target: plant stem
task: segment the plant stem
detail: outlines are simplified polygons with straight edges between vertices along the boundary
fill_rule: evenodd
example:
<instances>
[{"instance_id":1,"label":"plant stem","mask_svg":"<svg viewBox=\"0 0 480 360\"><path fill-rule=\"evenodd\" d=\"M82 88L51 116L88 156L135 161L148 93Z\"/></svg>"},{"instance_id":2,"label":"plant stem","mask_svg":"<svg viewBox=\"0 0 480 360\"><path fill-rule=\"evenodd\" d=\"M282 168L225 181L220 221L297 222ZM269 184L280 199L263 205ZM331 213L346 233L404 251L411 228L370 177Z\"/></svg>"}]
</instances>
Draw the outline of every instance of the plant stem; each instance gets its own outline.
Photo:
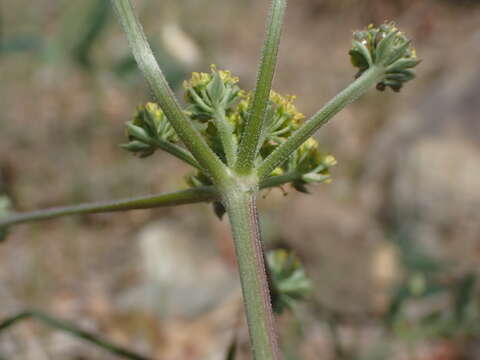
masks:
<instances>
[{"instance_id":1,"label":"plant stem","mask_svg":"<svg viewBox=\"0 0 480 360\"><path fill-rule=\"evenodd\" d=\"M287 0L273 0L270 14L267 26L266 35L258 74L256 87L246 126L241 139L236 169L239 173L246 174L253 168L259 145L266 111L270 95L271 88L276 65L284 15L286 7Z\"/></svg>"},{"instance_id":2,"label":"plant stem","mask_svg":"<svg viewBox=\"0 0 480 360\"><path fill-rule=\"evenodd\" d=\"M261 240L256 204L256 192L242 189L226 190L224 198L232 229L234 239L245 308L251 343L255 360L280 360L280 355L277 342L270 296L264 260L264 255Z\"/></svg>"},{"instance_id":3,"label":"plant stem","mask_svg":"<svg viewBox=\"0 0 480 360\"><path fill-rule=\"evenodd\" d=\"M231 167L233 167L235 163L237 154L237 145L235 139L233 135L233 128L226 118L225 110L222 108L220 108L215 111L214 117L216 126L220 136L228 165Z\"/></svg>"},{"instance_id":4,"label":"plant stem","mask_svg":"<svg viewBox=\"0 0 480 360\"><path fill-rule=\"evenodd\" d=\"M171 143L167 141L156 140L155 145L159 148L182 160L188 164L202 171L204 170L198 163L189 151L177 145Z\"/></svg>"},{"instance_id":5,"label":"plant stem","mask_svg":"<svg viewBox=\"0 0 480 360\"><path fill-rule=\"evenodd\" d=\"M67 333L91 343L111 353L123 358L133 360L148 360L147 357L137 354L129 350L114 344L91 333L83 330L72 324L52 317L42 312L36 311L24 311L8 318L1 322L0 323L0 332L1 332L23 320L34 318L49 326Z\"/></svg>"},{"instance_id":6,"label":"plant stem","mask_svg":"<svg viewBox=\"0 0 480 360\"><path fill-rule=\"evenodd\" d=\"M226 169L222 162L210 148L200 134L186 117L160 69L146 38L141 25L135 16L133 8L129 0L111 0L127 36L130 47L136 61L152 90L161 108L165 113L175 131L187 148L198 161L203 168L215 179L220 180L226 176Z\"/></svg>"},{"instance_id":7,"label":"plant stem","mask_svg":"<svg viewBox=\"0 0 480 360\"><path fill-rule=\"evenodd\" d=\"M77 205L38 210L30 212L14 214L6 217L0 218L0 228L7 227L18 224L46 220L58 217L80 214L89 214L153 208L214 201L218 200L219 196L213 186L205 186L169 193L143 196L139 197L103 202L89 203ZM300 176L294 172L268 178L261 183L259 187L262 189L278 186L291 182L297 179Z\"/></svg>"},{"instance_id":8,"label":"plant stem","mask_svg":"<svg viewBox=\"0 0 480 360\"><path fill-rule=\"evenodd\" d=\"M0 228L22 223L44 220L67 215L96 213L122 211L137 209L147 209L151 208L178 205L212 201L219 197L213 187L209 186L205 186L169 193L138 197L113 201L84 204L73 206L60 207L35 211L26 213L15 214L0 219Z\"/></svg>"},{"instance_id":9,"label":"plant stem","mask_svg":"<svg viewBox=\"0 0 480 360\"><path fill-rule=\"evenodd\" d=\"M260 189L270 188L273 187L280 186L284 184L292 182L301 178L301 175L296 172L292 171L293 172L289 172L282 175L274 176L267 178L260 183Z\"/></svg>"},{"instance_id":10,"label":"plant stem","mask_svg":"<svg viewBox=\"0 0 480 360\"><path fill-rule=\"evenodd\" d=\"M282 144L273 151L264 161L258 169L257 173L260 180L267 178L275 168L285 161L291 154L309 138L322 126L328 122L332 117L367 91L371 87L383 79L385 70L381 67L373 66L337 95L298 129Z\"/></svg>"}]
</instances>

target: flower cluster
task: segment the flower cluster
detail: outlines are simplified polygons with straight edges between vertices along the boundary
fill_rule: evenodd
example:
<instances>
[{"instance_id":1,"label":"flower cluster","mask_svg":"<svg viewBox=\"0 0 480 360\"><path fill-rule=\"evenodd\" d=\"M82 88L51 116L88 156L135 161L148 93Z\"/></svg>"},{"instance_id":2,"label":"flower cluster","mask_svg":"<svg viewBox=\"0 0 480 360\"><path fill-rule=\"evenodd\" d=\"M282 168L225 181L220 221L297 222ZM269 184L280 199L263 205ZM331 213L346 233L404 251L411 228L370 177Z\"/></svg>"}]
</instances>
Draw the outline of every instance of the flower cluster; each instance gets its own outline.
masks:
<instances>
[{"instance_id":1,"label":"flower cluster","mask_svg":"<svg viewBox=\"0 0 480 360\"><path fill-rule=\"evenodd\" d=\"M285 173L296 172L298 175L297 179L292 182L292 186L298 191L308 193L306 185L311 184L327 182L331 181L329 169L337 163L336 159L331 155L323 153L319 150L317 140L310 138L296 150L293 154L282 167L281 171Z\"/></svg>"},{"instance_id":2,"label":"flower cluster","mask_svg":"<svg viewBox=\"0 0 480 360\"><path fill-rule=\"evenodd\" d=\"M401 89L404 83L415 78L413 68L421 62L417 58L415 50L405 35L397 29L394 23L389 22L376 27L369 25L366 30L354 32L353 39L352 48L349 53L352 64L359 69L357 77L374 65L384 67L386 71L386 75L384 80L377 84L377 89L383 91L387 86L397 92Z\"/></svg>"},{"instance_id":3,"label":"flower cluster","mask_svg":"<svg viewBox=\"0 0 480 360\"><path fill-rule=\"evenodd\" d=\"M210 73L193 73L191 79L184 82L185 98L187 105L185 112L211 148L225 162L226 156L219 126L223 126L227 131L235 147L239 144L249 113L253 96L238 87L239 79L227 71L219 70L212 64ZM149 103L139 106L133 120L127 123L127 129L129 141L124 148L143 157L151 155L159 148L170 150L164 145L177 146L178 138L165 115L156 103ZM295 96L283 96L271 90L264 126L261 134L257 162L258 164L268 156L296 130L300 127L304 117L294 104ZM329 168L337 163L332 156L321 152L316 141L312 138L300 147L287 161L272 172L271 176L292 175L290 182L295 189L306 193L306 184L325 182L330 179ZM212 185L211 179L200 170L186 177L187 184L192 187Z\"/></svg>"},{"instance_id":4,"label":"flower cluster","mask_svg":"<svg viewBox=\"0 0 480 360\"><path fill-rule=\"evenodd\" d=\"M148 103L144 105L138 106L136 112L132 121L128 121L126 125L129 143L121 145L123 148L137 154L141 157L146 157L152 155L158 148L162 148L162 144L169 143L173 144L179 141L175 131L168 121L165 115L156 103Z\"/></svg>"},{"instance_id":5,"label":"flower cluster","mask_svg":"<svg viewBox=\"0 0 480 360\"><path fill-rule=\"evenodd\" d=\"M293 309L296 302L305 300L312 290L312 286L311 282L306 275L303 266L296 255L289 251L282 249L277 249L268 252L266 258L268 267L270 271L270 287L272 298L272 302L273 310L277 313L281 313L286 309Z\"/></svg>"},{"instance_id":6,"label":"flower cluster","mask_svg":"<svg viewBox=\"0 0 480 360\"><path fill-rule=\"evenodd\" d=\"M187 111L192 118L205 121L211 120L215 116L215 112L219 110L229 110L238 99L241 90L237 85L239 78L233 76L229 71L217 70L216 65L211 65L211 73L200 73L194 72L190 80L184 82L183 86L185 91L185 99L188 104Z\"/></svg>"}]
</instances>

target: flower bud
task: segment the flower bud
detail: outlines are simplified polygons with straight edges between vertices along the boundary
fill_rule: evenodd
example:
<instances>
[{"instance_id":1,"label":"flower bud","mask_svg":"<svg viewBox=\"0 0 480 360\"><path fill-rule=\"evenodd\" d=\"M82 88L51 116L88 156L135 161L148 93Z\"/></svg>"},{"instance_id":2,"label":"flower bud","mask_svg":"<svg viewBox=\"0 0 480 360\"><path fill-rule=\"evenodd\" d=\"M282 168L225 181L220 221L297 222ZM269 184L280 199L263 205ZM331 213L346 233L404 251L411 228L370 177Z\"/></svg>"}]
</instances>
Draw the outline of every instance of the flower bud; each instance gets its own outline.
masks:
<instances>
[{"instance_id":1,"label":"flower bud","mask_svg":"<svg viewBox=\"0 0 480 360\"><path fill-rule=\"evenodd\" d=\"M275 148L286 140L300 125L305 116L294 106L295 96L283 96L272 90L270 94L269 101L266 112L265 124L262 133L260 148L260 156L265 159ZM247 120L249 110L252 98L252 93L240 93L242 99L238 104L234 112L232 112L231 118L236 130L236 133L240 135L243 131L243 127Z\"/></svg>"},{"instance_id":2,"label":"flower bud","mask_svg":"<svg viewBox=\"0 0 480 360\"><path fill-rule=\"evenodd\" d=\"M349 53L352 64L359 69L356 77L360 76L373 65L380 66L385 69L385 78L377 84L377 89L383 91L387 86L397 92L401 89L404 83L415 78L415 74L413 68L420 63L415 51L407 37L397 29L393 22L383 24L377 28L370 24L365 31L358 31L353 34L352 48Z\"/></svg>"},{"instance_id":3,"label":"flower bud","mask_svg":"<svg viewBox=\"0 0 480 360\"><path fill-rule=\"evenodd\" d=\"M292 310L297 303L306 299L312 290L312 286L311 282L306 275L304 268L297 256L293 252L282 249L277 249L268 252L266 258L270 276L270 283L272 299L272 305L275 312L280 313L287 309Z\"/></svg>"},{"instance_id":4,"label":"flower bud","mask_svg":"<svg viewBox=\"0 0 480 360\"><path fill-rule=\"evenodd\" d=\"M308 193L307 184L317 184L331 181L329 169L338 163L332 155L322 153L318 147L318 143L315 139L310 138L296 150L284 166L284 172L294 172L298 174L298 179L293 182L292 185L297 191Z\"/></svg>"},{"instance_id":5,"label":"flower bud","mask_svg":"<svg viewBox=\"0 0 480 360\"><path fill-rule=\"evenodd\" d=\"M287 138L297 129L304 118L303 114L299 112L294 104L296 97L294 96L283 96L271 90L270 97L270 102L267 111L265 133L266 141L278 144L282 143Z\"/></svg>"},{"instance_id":6,"label":"flower bud","mask_svg":"<svg viewBox=\"0 0 480 360\"><path fill-rule=\"evenodd\" d=\"M132 121L127 122L126 126L128 135L129 143L122 145L124 149L138 154L142 157L146 157L152 155L158 148L156 144L160 141L175 143L179 141L178 137L175 131L168 121L164 113L156 103L146 103L148 104L138 106L136 112Z\"/></svg>"},{"instance_id":7,"label":"flower bud","mask_svg":"<svg viewBox=\"0 0 480 360\"><path fill-rule=\"evenodd\" d=\"M218 70L215 65L211 65L211 73L200 73L194 72L190 80L184 82L185 98L190 105L187 110L193 118L201 120L207 120L211 118L216 110L221 109L227 111L238 99L240 89L237 85L239 78L231 75L230 71Z\"/></svg>"}]
</instances>

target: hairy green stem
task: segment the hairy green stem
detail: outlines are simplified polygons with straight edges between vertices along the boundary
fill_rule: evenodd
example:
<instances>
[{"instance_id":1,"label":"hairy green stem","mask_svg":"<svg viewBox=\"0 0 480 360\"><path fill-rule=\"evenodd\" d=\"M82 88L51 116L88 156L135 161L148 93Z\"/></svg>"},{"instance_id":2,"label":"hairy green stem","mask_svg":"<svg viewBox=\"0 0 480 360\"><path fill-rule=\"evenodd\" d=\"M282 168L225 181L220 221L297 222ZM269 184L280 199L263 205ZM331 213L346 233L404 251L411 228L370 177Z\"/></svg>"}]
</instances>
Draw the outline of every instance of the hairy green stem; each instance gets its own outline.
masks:
<instances>
[{"instance_id":1,"label":"hairy green stem","mask_svg":"<svg viewBox=\"0 0 480 360\"><path fill-rule=\"evenodd\" d=\"M237 145L235 139L233 135L233 128L226 118L225 110L220 108L215 111L214 116L215 123L221 139L227 162L230 167L233 167L235 163L237 154Z\"/></svg>"},{"instance_id":2,"label":"hairy green stem","mask_svg":"<svg viewBox=\"0 0 480 360\"><path fill-rule=\"evenodd\" d=\"M191 154L190 152L183 148L177 145L171 143L167 141L162 141L156 140L155 143L156 146L161 149L182 160L188 164L200 170L204 171L204 170Z\"/></svg>"},{"instance_id":3,"label":"hairy green stem","mask_svg":"<svg viewBox=\"0 0 480 360\"><path fill-rule=\"evenodd\" d=\"M58 217L80 214L90 214L133 210L138 209L148 209L153 208L214 201L218 200L219 196L213 186L203 186L170 193L150 195L132 198L103 202L89 203L77 205L38 210L30 212L14 214L6 217L0 218L0 228L12 226L18 224L46 220ZM259 188L264 189L279 186L293 181L299 178L298 174L293 172L282 175L271 177L261 182Z\"/></svg>"},{"instance_id":4,"label":"hairy green stem","mask_svg":"<svg viewBox=\"0 0 480 360\"><path fill-rule=\"evenodd\" d=\"M81 329L75 325L65 321L57 319L42 312L36 311L24 311L8 318L1 322L0 323L0 333L3 331L20 322L29 319L37 319L46 325L64 332L66 332L76 337L86 341L122 358L133 360L148 360L149 358L135 353L120 346L114 344L109 341L89 332Z\"/></svg>"},{"instance_id":5,"label":"hairy green stem","mask_svg":"<svg viewBox=\"0 0 480 360\"><path fill-rule=\"evenodd\" d=\"M382 67L373 66L336 96L292 134L288 139L271 153L258 168L257 173L260 180L267 178L275 168L281 164L300 146L318 130L322 126L328 122L332 117L363 94L370 88L383 79L385 71Z\"/></svg>"},{"instance_id":6,"label":"hairy green stem","mask_svg":"<svg viewBox=\"0 0 480 360\"><path fill-rule=\"evenodd\" d=\"M220 180L226 176L226 169L222 162L210 148L200 134L186 117L160 69L146 38L141 25L137 19L132 6L129 0L111 0L126 34L133 54L136 61L152 90L160 106L178 135L187 148L198 161L203 168L216 180Z\"/></svg>"},{"instance_id":7,"label":"hairy green stem","mask_svg":"<svg viewBox=\"0 0 480 360\"><path fill-rule=\"evenodd\" d=\"M266 36L259 68L256 87L246 126L241 139L236 167L237 171L241 173L248 173L253 167L259 146L259 142L263 129L265 115L269 100L273 78L276 66L283 21L287 0L272 0L272 7L267 25Z\"/></svg>"},{"instance_id":8,"label":"hairy green stem","mask_svg":"<svg viewBox=\"0 0 480 360\"><path fill-rule=\"evenodd\" d=\"M252 190L239 188L227 190L224 194L224 200L231 224L235 245L240 277L241 281L246 314L252 348L255 360L280 360L280 353L278 348L271 302L264 260L264 255L260 235L260 231L256 206L256 192Z\"/></svg>"},{"instance_id":9,"label":"hairy green stem","mask_svg":"<svg viewBox=\"0 0 480 360\"><path fill-rule=\"evenodd\" d=\"M84 204L73 206L60 207L35 211L26 213L15 214L0 219L0 228L7 227L17 224L35 221L45 220L57 217L78 214L100 213L140 209L145 209L195 203L212 201L218 198L217 193L212 186L205 186L168 193L138 197L113 201Z\"/></svg>"},{"instance_id":10,"label":"hairy green stem","mask_svg":"<svg viewBox=\"0 0 480 360\"><path fill-rule=\"evenodd\" d=\"M260 189L262 189L280 186L289 183L293 182L293 181L301 179L301 175L298 173L293 171L284 174L267 178L260 183Z\"/></svg>"}]
</instances>

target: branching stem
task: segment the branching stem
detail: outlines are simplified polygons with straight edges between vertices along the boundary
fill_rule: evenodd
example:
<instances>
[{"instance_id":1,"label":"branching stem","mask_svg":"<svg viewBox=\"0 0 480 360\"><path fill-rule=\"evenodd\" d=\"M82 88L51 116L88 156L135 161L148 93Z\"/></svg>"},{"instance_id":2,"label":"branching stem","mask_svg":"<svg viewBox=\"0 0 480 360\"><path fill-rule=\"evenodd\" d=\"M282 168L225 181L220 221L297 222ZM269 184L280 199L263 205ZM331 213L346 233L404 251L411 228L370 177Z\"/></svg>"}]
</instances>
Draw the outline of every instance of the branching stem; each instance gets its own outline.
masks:
<instances>
[{"instance_id":1,"label":"branching stem","mask_svg":"<svg viewBox=\"0 0 480 360\"><path fill-rule=\"evenodd\" d=\"M201 165L214 179L218 180L224 178L226 174L225 166L217 156L207 144L200 134L186 117L167 82L158 64L148 43L142 27L137 19L132 6L129 0L111 0L127 36L129 44L136 61L152 90L160 106L178 135L187 148Z\"/></svg>"},{"instance_id":2,"label":"branching stem","mask_svg":"<svg viewBox=\"0 0 480 360\"><path fill-rule=\"evenodd\" d=\"M260 189L264 189L283 185L287 183L291 183L301 178L301 175L294 171L280 175L271 177L270 177L266 179L260 183Z\"/></svg>"},{"instance_id":3,"label":"branching stem","mask_svg":"<svg viewBox=\"0 0 480 360\"><path fill-rule=\"evenodd\" d=\"M35 211L22 214L14 214L4 218L0 218L0 228L7 227L17 224L43 220L69 215L112 212L139 209L147 209L161 207L212 201L218 198L217 193L213 187L198 187L190 189L169 193L156 195L151 195L134 198L113 201L84 204L73 206L60 207Z\"/></svg>"},{"instance_id":4,"label":"branching stem","mask_svg":"<svg viewBox=\"0 0 480 360\"><path fill-rule=\"evenodd\" d=\"M273 0L253 100L238 149L231 125L228 121L224 110L217 110L213 115L226 157L226 164L217 156L182 110L157 63L140 24L135 15L130 0L111 0L126 33L133 55L166 116L189 152L182 148L168 143L157 142L157 146L207 173L213 181L213 186L199 187L171 193L115 201L49 209L22 214L14 214L0 220L0 230L17 224L68 215L107 212L214 201L222 201L228 213L234 239L247 320L255 360L279 360L281 356L278 347L260 232L256 203L259 189L282 185L300 179L302 175L296 172L291 172L278 176L270 177L273 170L287 160L290 155L337 113L385 77L386 71L381 65L373 65L358 78L323 107L280 145L256 168L256 161L260 143L264 137L264 122L276 65L281 31L287 0ZM72 326L41 313L24 312L0 324L0 331L23 319L34 317L50 325L64 330L118 354L128 358L128 353L102 340L98 340L90 335ZM207 110L211 110L200 98L197 102ZM145 359L133 354L130 359Z\"/></svg>"},{"instance_id":5,"label":"branching stem","mask_svg":"<svg viewBox=\"0 0 480 360\"><path fill-rule=\"evenodd\" d=\"M213 186L204 186L170 193L150 195L132 198L103 202L89 203L38 210L30 212L14 214L0 219L0 228L25 223L46 220L71 215L89 214L124 211L139 209L146 209L204 202L211 202L219 199L219 195ZM287 173L287 174L271 177L262 182L259 187L262 189L278 186L291 182L299 178L299 175L295 173Z\"/></svg>"},{"instance_id":6,"label":"branching stem","mask_svg":"<svg viewBox=\"0 0 480 360\"><path fill-rule=\"evenodd\" d=\"M190 152L179 146L171 143L167 141L162 141L156 140L155 145L159 148L184 161L186 163L200 170L203 170L199 164L191 154Z\"/></svg>"},{"instance_id":7,"label":"branching stem","mask_svg":"<svg viewBox=\"0 0 480 360\"><path fill-rule=\"evenodd\" d=\"M297 130L283 143L272 152L264 161L258 169L257 173L260 180L266 179L276 167L283 163L291 154L309 138L322 126L328 122L332 117L363 94L374 85L383 79L385 71L382 67L373 66L360 77L343 90L307 121Z\"/></svg>"}]
</instances>

